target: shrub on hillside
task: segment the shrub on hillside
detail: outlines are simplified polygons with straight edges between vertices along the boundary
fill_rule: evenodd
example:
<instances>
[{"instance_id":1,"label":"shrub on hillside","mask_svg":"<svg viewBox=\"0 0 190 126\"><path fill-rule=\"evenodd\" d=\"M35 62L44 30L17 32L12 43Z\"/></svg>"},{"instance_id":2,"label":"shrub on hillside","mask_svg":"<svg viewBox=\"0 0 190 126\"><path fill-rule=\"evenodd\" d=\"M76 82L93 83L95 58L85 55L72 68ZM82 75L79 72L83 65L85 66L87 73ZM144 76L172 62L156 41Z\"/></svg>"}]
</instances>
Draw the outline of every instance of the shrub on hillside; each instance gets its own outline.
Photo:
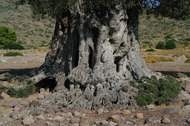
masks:
<instances>
[{"instance_id":1,"label":"shrub on hillside","mask_svg":"<svg viewBox=\"0 0 190 126\"><path fill-rule=\"evenodd\" d=\"M132 82L131 81L131 85L137 88L138 89L138 93L135 99L139 105L143 106L146 105L153 103L156 104L161 104L169 102L170 100L178 95L181 90L181 88L180 83L176 81L173 77L169 76L165 79L158 79L154 76L150 77L152 78L144 77L141 78L141 79L136 82L138 83Z\"/></svg>"},{"instance_id":2,"label":"shrub on hillside","mask_svg":"<svg viewBox=\"0 0 190 126\"><path fill-rule=\"evenodd\" d=\"M165 48L168 49L175 49L176 47L175 40L173 39L171 40L166 41Z\"/></svg>"},{"instance_id":3,"label":"shrub on hillside","mask_svg":"<svg viewBox=\"0 0 190 126\"><path fill-rule=\"evenodd\" d=\"M23 54L18 52L7 52L9 53L5 53L4 56L23 56Z\"/></svg>"},{"instance_id":4,"label":"shrub on hillside","mask_svg":"<svg viewBox=\"0 0 190 126\"><path fill-rule=\"evenodd\" d=\"M1 26L0 27L0 49L24 49L24 47L15 41L17 40L16 32L13 31L7 27Z\"/></svg>"},{"instance_id":5,"label":"shrub on hillside","mask_svg":"<svg viewBox=\"0 0 190 126\"><path fill-rule=\"evenodd\" d=\"M155 48L158 49L165 49L165 43L161 41L160 43L159 41Z\"/></svg>"}]
</instances>

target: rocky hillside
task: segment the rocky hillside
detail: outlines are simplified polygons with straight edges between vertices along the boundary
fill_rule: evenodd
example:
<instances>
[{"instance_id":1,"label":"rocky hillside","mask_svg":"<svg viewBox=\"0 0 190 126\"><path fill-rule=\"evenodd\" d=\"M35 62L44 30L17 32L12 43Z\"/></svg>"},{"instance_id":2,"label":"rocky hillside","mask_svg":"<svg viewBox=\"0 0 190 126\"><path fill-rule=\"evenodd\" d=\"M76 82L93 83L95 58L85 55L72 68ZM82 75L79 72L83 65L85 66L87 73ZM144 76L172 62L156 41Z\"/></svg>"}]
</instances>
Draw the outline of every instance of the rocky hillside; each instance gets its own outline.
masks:
<instances>
[{"instance_id":1,"label":"rocky hillside","mask_svg":"<svg viewBox=\"0 0 190 126\"><path fill-rule=\"evenodd\" d=\"M15 1L11 0L1 0L0 3L0 26L5 26L10 28L14 31L16 31L18 39L16 40L20 43L26 47L24 48L34 48L39 47L48 46L50 41L51 41L51 37L53 33L54 25L54 20L52 19L47 19L38 21L38 20L33 18L32 15L32 13L30 8L28 5L20 6L16 9L16 8L13 2Z\"/></svg>"},{"instance_id":2,"label":"rocky hillside","mask_svg":"<svg viewBox=\"0 0 190 126\"><path fill-rule=\"evenodd\" d=\"M141 15L140 17L139 38L142 44L143 45L145 46L150 44L151 45L152 43L152 47L155 47L155 43L156 45L159 41L163 41L166 39L164 38L176 40L178 47L190 46L190 19L182 20L177 20L160 17L156 18L152 17L149 17L145 15Z\"/></svg>"}]
</instances>

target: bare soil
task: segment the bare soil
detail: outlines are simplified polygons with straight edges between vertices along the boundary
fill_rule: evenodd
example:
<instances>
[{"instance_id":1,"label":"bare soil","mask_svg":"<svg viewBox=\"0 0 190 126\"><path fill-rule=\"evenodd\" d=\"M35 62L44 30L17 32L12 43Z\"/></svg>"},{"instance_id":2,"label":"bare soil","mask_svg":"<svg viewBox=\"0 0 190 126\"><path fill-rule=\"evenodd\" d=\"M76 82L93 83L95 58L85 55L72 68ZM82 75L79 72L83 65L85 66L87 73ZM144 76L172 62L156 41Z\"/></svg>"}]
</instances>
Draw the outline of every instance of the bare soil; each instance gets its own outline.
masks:
<instances>
[{"instance_id":1,"label":"bare soil","mask_svg":"<svg viewBox=\"0 0 190 126\"><path fill-rule=\"evenodd\" d=\"M128 115L123 115L121 111L111 111L107 113L99 114L100 115L97 114L85 111L81 112L87 115L83 118L89 120L89 122L93 122L97 120L105 120L112 115L116 115L115 114L123 116L125 119L125 121L134 122L134 125L139 126L144 126L144 124L149 118L159 119L165 116L166 116L170 119L171 123L169 124L165 124L161 123L155 124L151 123L147 125L146 126L164 126L166 125L171 126L186 126L190 125L185 121L190 118L190 114L188 113L180 113L182 114L176 113L167 113L165 112L166 108L176 107L180 109L181 105L182 104L174 103L174 105L160 106L155 107L155 110L151 111L147 110L145 107L141 107L138 109L134 111L132 111L132 114ZM7 57L1 56L0 59L0 73L16 71L18 72L24 70L29 71L33 69L37 68L44 62L46 53L42 53L38 54L38 53L33 54L27 53L23 56L11 57ZM190 64L188 63L174 62L166 62L164 63L148 63L148 67L152 70L154 71L171 72L177 72L190 73ZM45 126L47 122L48 121L36 120L32 126ZM17 120L8 124L6 125L8 126L22 126L21 120ZM144 114L144 118L142 119L135 118L135 114L139 112ZM35 96L36 98L36 95L32 96L34 97L29 97L28 100L34 99ZM6 114L6 110L1 109L1 111L5 112ZM59 125L57 124L55 123L55 125Z\"/></svg>"}]
</instances>

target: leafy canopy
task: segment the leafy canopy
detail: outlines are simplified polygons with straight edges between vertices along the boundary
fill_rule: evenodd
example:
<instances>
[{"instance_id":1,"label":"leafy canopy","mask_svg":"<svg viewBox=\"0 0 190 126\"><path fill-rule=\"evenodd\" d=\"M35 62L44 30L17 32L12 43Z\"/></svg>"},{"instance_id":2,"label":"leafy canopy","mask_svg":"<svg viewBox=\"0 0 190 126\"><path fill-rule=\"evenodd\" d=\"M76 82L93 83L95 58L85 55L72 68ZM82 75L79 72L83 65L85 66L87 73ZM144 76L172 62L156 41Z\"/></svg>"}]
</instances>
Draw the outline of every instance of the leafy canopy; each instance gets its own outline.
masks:
<instances>
[{"instance_id":1,"label":"leafy canopy","mask_svg":"<svg viewBox=\"0 0 190 126\"><path fill-rule=\"evenodd\" d=\"M42 17L46 15L54 17L61 15L69 10L70 10L77 6L80 1L84 1L82 6L87 12L98 11L106 11L105 7L110 9L114 6L119 4L123 6L127 9L131 9L132 8L137 10L141 13L143 9L146 10L147 14L153 14L157 16L161 15L162 16L174 18L179 19L183 19L187 17L190 13L190 0L17 0L17 4L29 3L34 13Z\"/></svg>"}]
</instances>

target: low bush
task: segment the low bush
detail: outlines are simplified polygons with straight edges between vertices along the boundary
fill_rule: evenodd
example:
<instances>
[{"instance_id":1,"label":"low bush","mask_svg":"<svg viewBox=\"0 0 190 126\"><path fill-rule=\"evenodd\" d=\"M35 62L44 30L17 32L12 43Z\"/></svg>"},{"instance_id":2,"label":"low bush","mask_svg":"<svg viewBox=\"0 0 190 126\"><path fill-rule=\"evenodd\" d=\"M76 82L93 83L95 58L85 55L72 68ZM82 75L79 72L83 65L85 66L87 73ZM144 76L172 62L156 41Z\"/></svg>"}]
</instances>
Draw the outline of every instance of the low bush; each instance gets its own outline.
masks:
<instances>
[{"instance_id":1,"label":"low bush","mask_svg":"<svg viewBox=\"0 0 190 126\"><path fill-rule=\"evenodd\" d=\"M159 41L155 48L158 49L165 49L165 43L161 41L160 43Z\"/></svg>"},{"instance_id":2,"label":"low bush","mask_svg":"<svg viewBox=\"0 0 190 126\"><path fill-rule=\"evenodd\" d=\"M35 89L35 86L33 85L29 85L24 89L21 88L17 90L13 88L8 89L7 94L11 96L12 97L20 98L24 98L27 97L33 93L34 93Z\"/></svg>"},{"instance_id":3,"label":"low bush","mask_svg":"<svg viewBox=\"0 0 190 126\"><path fill-rule=\"evenodd\" d=\"M9 53L5 53L4 56L23 56L23 54L19 52L7 52Z\"/></svg>"},{"instance_id":4,"label":"low bush","mask_svg":"<svg viewBox=\"0 0 190 126\"><path fill-rule=\"evenodd\" d=\"M147 49L146 52L153 52L157 50L151 49Z\"/></svg>"},{"instance_id":5,"label":"low bush","mask_svg":"<svg viewBox=\"0 0 190 126\"><path fill-rule=\"evenodd\" d=\"M166 49L175 49L176 47L175 40L171 39L173 40L170 40L166 41L165 46Z\"/></svg>"},{"instance_id":6,"label":"low bush","mask_svg":"<svg viewBox=\"0 0 190 126\"><path fill-rule=\"evenodd\" d=\"M144 77L143 77L136 82L138 83L132 82L131 81L131 85L138 89L138 93L136 97L135 95L135 99L140 106L142 106L147 105L152 103L155 104L160 104L167 103L173 98L177 96L181 90L181 88L180 83L176 81L173 77L169 76L166 77L166 79L160 78L162 79L158 79L154 76L150 77L152 78Z\"/></svg>"}]
</instances>

